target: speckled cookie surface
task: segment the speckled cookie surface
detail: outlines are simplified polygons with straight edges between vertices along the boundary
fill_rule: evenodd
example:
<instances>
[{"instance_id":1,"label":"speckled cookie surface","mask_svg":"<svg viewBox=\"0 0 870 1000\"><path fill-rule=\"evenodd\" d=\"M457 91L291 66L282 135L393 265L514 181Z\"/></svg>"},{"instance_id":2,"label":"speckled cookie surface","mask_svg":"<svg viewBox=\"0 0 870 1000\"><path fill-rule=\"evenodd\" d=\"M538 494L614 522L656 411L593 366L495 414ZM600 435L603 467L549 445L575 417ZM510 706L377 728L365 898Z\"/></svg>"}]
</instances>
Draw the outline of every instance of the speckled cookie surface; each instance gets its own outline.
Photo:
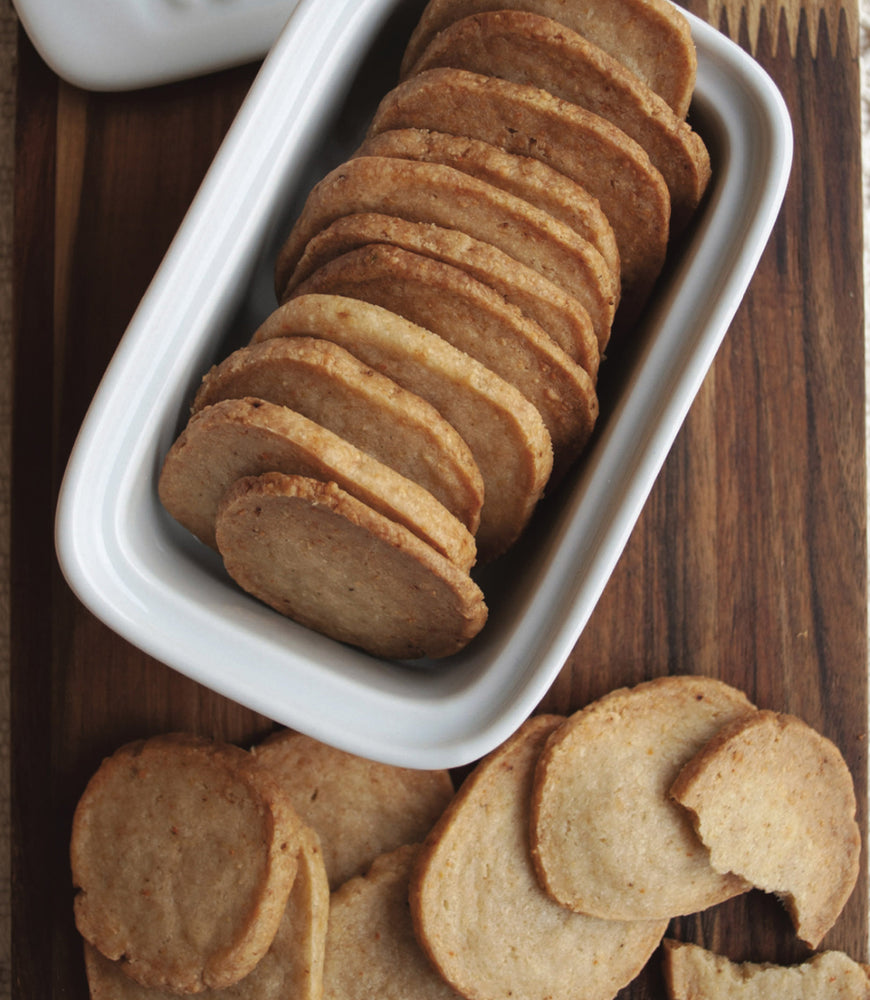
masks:
<instances>
[{"instance_id":1,"label":"speckled cookie surface","mask_svg":"<svg viewBox=\"0 0 870 1000\"><path fill-rule=\"evenodd\" d=\"M296 873L300 822L281 789L241 749L183 735L168 735L127 745L105 760L86 787L75 812L70 849L77 926L84 939L108 959L119 962L125 974L145 986L190 992L227 987L245 977L267 952L278 929Z\"/></svg>"},{"instance_id":2,"label":"speckled cookie surface","mask_svg":"<svg viewBox=\"0 0 870 1000\"><path fill-rule=\"evenodd\" d=\"M754 886L779 895L785 903L800 938L815 948L833 925L854 888L858 875L861 835L855 818L856 802L852 777L838 747L797 717L763 711L730 725L689 761L672 786L671 796L691 813L701 840L709 848L712 865L718 870L738 873Z\"/></svg>"},{"instance_id":3,"label":"speckled cookie surface","mask_svg":"<svg viewBox=\"0 0 870 1000\"><path fill-rule=\"evenodd\" d=\"M685 763L726 724L754 710L743 694L717 680L701 677L662 677L629 689L618 689L576 713L549 741L538 764L532 804L532 848L539 877L552 896L573 909L607 919L666 918L699 911L747 889L743 879L715 871L685 812L669 798L669 789Z\"/></svg>"}]
</instances>

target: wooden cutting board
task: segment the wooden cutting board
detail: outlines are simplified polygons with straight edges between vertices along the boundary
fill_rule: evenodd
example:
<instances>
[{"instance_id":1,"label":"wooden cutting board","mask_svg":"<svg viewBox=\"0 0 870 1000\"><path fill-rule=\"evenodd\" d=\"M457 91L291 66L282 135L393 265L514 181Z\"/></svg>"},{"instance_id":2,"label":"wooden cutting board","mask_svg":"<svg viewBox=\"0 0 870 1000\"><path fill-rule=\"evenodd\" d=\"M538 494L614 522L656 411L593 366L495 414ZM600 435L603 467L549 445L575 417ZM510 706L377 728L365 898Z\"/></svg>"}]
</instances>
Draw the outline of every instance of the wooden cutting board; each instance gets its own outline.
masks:
<instances>
[{"instance_id":1,"label":"wooden cutting board","mask_svg":"<svg viewBox=\"0 0 870 1000\"><path fill-rule=\"evenodd\" d=\"M856 777L862 826L866 823L867 651L865 404L861 247L860 123L857 1L806 5L711 3L690 4L749 49L778 83L792 113L796 147L792 180L780 218L759 268L598 608L542 707L566 713L614 687L670 672L711 674L743 688L758 705L798 714L839 744ZM14 259L14 422L11 463L12 885L14 995L29 999L87 997L80 945L73 926L67 851L71 810L99 760L127 739L182 728L247 744L271 730L272 723L194 684L124 643L81 607L61 578L54 556L52 526L58 487L75 434L95 388L254 75L254 66L129 94L88 94L59 82L21 35L18 54ZM790 961L803 955L778 904L755 894L673 924L669 932L744 959ZM857 888L826 944L867 960L867 864ZM623 997L664 997L656 960Z\"/></svg>"}]
</instances>

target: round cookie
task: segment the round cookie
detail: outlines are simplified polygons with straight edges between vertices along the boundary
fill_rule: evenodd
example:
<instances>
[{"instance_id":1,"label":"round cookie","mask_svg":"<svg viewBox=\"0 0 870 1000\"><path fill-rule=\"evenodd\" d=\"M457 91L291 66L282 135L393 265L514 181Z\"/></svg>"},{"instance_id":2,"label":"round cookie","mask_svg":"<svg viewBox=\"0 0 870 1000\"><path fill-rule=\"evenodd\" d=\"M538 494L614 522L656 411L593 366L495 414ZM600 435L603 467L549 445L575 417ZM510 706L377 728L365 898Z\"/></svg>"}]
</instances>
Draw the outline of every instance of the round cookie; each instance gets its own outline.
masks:
<instances>
[{"instance_id":1,"label":"round cookie","mask_svg":"<svg viewBox=\"0 0 870 1000\"><path fill-rule=\"evenodd\" d=\"M744 694L712 678L677 676L662 678L610 693L571 716L549 741L538 764L532 801L532 850L539 878L553 898L572 909L606 919L657 919L697 912L748 889L745 880L715 871L685 812L669 798L668 791L683 765L723 726L754 711Z\"/></svg>"},{"instance_id":2,"label":"round cookie","mask_svg":"<svg viewBox=\"0 0 870 1000\"><path fill-rule=\"evenodd\" d=\"M74 903L76 924L84 939L141 985L181 992L226 988L246 976L268 951L282 918L296 874L300 821L274 779L256 765L249 754L236 747L178 734L155 737L124 746L105 760L90 780L74 813L70 851L73 882L78 891Z\"/></svg>"},{"instance_id":3,"label":"round cookie","mask_svg":"<svg viewBox=\"0 0 870 1000\"><path fill-rule=\"evenodd\" d=\"M610 1000L641 971L663 936L667 921L604 921L571 912L553 901L539 886L529 852L529 802L536 761L549 735L563 723L560 717L538 716L525 723L516 734L477 765L422 846L411 882L409 897L417 938L441 974L464 996L484 1000L512 997L516 1000L573 1000L581 992L584 1000Z\"/></svg>"},{"instance_id":4,"label":"round cookie","mask_svg":"<svg viewBox=\"0 0 870 1000\"><path fill-rule=\"evenodd\" d=\"M671 797L691 813L699 837L710 851L711 865L718 871L734 872L756 887L777 894L784 902L800 938L814 948L835 923L858 879L861 838L856 819L856 800L851 774L837 747L803 721L791 715L763 711L736 721L717 734L683 769L672 786Z\"/></svg>"},{"instance_id":5,"label":"round cookie","mask_svg":"<svg viewBox=\"0 0 870 1000\"><path fill-rule=\"evenodd\" d=\"M219 504L215 525L216 542L227 572L243 589L288 617L333 638L387 659L438 658L458 652L482 629L488 613L480 589L467 574L404 527L387 519L332 483L269 472L261 476L240 479L229 488Z\"/></svg>"},{"instance_id":6,"label":"round cookie","mask_svg":"<svg viewBox=\"0 0 870 1000\"><path fill-rule=\"evenodd\" d=\"M270 736L252 750L256 760L270 771L290 798L302 820L318 832L330 887L333 891L349 879L363 874L377 857L407 843L416 843L424 838L453 796L453 784L448 770L429 771L397 767L366 759L333 747L301 733L285 730Z\"/></svg>"}]
</instances>

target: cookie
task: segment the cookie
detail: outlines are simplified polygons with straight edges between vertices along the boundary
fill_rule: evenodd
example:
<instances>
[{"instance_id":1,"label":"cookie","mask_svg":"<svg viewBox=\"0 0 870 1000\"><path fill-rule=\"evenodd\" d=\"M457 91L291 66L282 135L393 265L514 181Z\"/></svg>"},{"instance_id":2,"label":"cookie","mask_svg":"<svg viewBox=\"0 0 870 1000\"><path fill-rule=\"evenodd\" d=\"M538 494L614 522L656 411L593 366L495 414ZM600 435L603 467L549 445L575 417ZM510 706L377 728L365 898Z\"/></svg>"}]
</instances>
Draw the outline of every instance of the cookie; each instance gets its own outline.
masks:
<instances>
[{"instance_id":1,"label":"cookie","mask_svg":"<svg viewBox=\"0 0 870 1000\"><path fill-rule=\"evenodd\" d=\"M694 89L697 70L697 55L687 20L679 9L665 0L602 0L572 4L559 0L430 0L407 46L402 65L402 76L408 75L433 37L452 23L470 15L493 10L512 10L527 11L550 18L583 36L622 64L664 100L681 119L686 117Z\"/></svg>"},{"instance_id":2,"label":"cookie","mask_svg":"<svg viewBox=\"0 0 870 1000\"><path fill-rule=\"evenodd\" d=\"M394 523L332 483L278 473L239 479L225 493L217 509L215 528L217 546L228 573L244 590L286 616L325 635L387 659L439 658L458 652L482 629L488 615L483 595L470 576L402 525Z\"/></svg>"},{"instance_id":3,"label":"cookie","mask_svg":"<svg viewBox=\"0 0 870 1000\"><path fill-rule=\"evenodd\" d=\"M532 850L539 878L553 898L572 909L610 920L657 919L697 912L746 890L746 881L714 869L685 812L669 798L668 791L682 768L721 727L754 711L743 694L717 680L701 677L680 676L659 678L630 689L616 690L574 714L552 737L539 760L532 803Z\"/></svg>"},{"instance_id":4,"label":"cookie","mask_svg":"<svg viewBox=\"0 0 870 1000\"><path fill-rule=\"evenodd\" d=\"M223 400L194 413L165 458L158 485L160 498L167 512L202 541L215 548L214 523L218 505L227 488L237 479L274 470L334 482L386 517L408 528L466 571L476 558L474 536L427 491L329 431L286 407L249 397Z\"/></svg>"},{"instance_id":5,"label":"cookie","mask_svg":"<svg viewBox=\"0 0 870 1000\"><path fill-rule=\"evenodd\" d=\"M572 229L581 237L591 243L604 259L618 291L620 280L620 265L619 254L612 228L597 199L574 181L534 157L516 155L490 143L464 136L415 128L401 128L368 136L355 155L394 157L438 163L452 167L504 190L546 212Z\"/></svg>"},{"instance_id":6,"label":"cookie","mask_svg":"<svg viewBox=\"0 0 870 1000\"><path fill-rule=\"evenodd\" d=\"M374 115L369 134L409 127L445 132L485 141L515 154L537 158L571 178L598 200L613 229L621 262L621 303L630 302L633 309L646 298L664 262L669 233L670 199L664 180L642 148L609 121L538 88L461 70L445 68L428 70L409 78L385 96Z\"/></svg>"},{"instance_id":7,"label":"cookie","mask_svg":"<svg viewBox=\"0 0 870 1000\"><path fill-rule=\"evenodd\" d=\"M276 289L281 297L310 239L340 216L361 212L376 212L457 229L494 246L536 270L579 300L587 310L597 332L610 329L616 302L616 289L605 261L590 243L543 211L501 189L442 164L383 157L356 157L334 170L313 188L276 261Z\"/></svg>"},{"instance_id":8,"label":"cookie","mask_svg":"<svg viewBox=\"0 0 870 1000\"><path fill-rule=\"evenodd\" d=\"M408 877L418 847L405 845L375 860L368 874L350 880L333 894L324 973L324 1000L408 1000L460 1000L431 966L417 944L407 907Z\"/></svg>"},{"instance_id":9,"label":"cookie","mask_svg":"<svg viewBox=\"0 0 870 1000\"><path fill-rule=\"evenodd\" d=\"M588 313L580 303L542 275L515 260L491 245L472 238L457 230L373 213L357 213L336 220L309 242L288 289L288 296L295 286L333 258L370 244L383 243L427 256L459 268L498 293L502 298L540 326L564 351L584 368L593 380L597 379L600 358L599 347Z\"/></svg>"},{"instance_id":10,"label":"cookie","mask_svg":"<svg viewBox=\"0 0 870 1000\"><path fill-rule=\"evenodd\" d=\"M141 985L180 992L227 988L247 975L266 954L278 930L297 871L300 821L276 782L239 748L180 734L155 737L124 746L104 761L90 780L75 810L70 847L76 925L84 940Z\"/></svg>"},{"instance_id":11,"label":"cookie","mask_svg":"<svg viewBox=\"0 0 870 1000\"><path fill-rule=\"evenodd\" d=\"M851 774L838 748L806 723L790 715L761 711L722 730L687 764L672 785L672 799L690 811L699 836L709 850L713 868L736 873L756 887L778 895L785 904L800 938L815 948L839 916L857 881L861 837L855 817L856 803Z\"/></svg>"},{"instance_id":12,"label":"cookie","mask_svg":"<svg viewBox=\"0 0 870 1000\"><path fill-rule=\"evenodd\" d=\"M411 74L434 68L449 67L502 78L542 89L603 117L634 139L648 154L654 167L662 174L671 196L671 234L681 231L696 210L711 175L709 154L701 138L654 92L616 60L582 36L551 19L524 11L490 11L462 19L446 27L426 48Z\"/></svg>"},{"instance_id":13,"label":"cookie","mask_svg":"<svg viewBox=\"0 0 870 1000\"><path fill-rule=\"evenodd\" d=\"M483 499L483 480L467 445L454 428L430 404L364 364L335 343L309 338L284 338L242 348L211 369L204 378L191 408L194 413L225 398L255 397L290 408L311 419L427 490L474 534L478 527Z\"/></svg>"},{"instance_id":14,"label":"cookie","mask_svg":"<svg viewBox=\"0 0 870 1000\"><path fill-rule=\"evenodd\" d=\"M772 1000L777 997L792 1000L868 1000L870 996L870 975L867 967L856 962L842 952L828 951L814 955L799 965L781 966L770 963L734 963L697 945L679 943L669 939L664 942L664 971L669 1000Z\"/></svg>"},{"instance_id":15,"label":"cookie","mask_svg":"<svg viewBox=\"0 0 870 1000\"><path fill-rule=\"evenodd\" d=\"M403 768L369 760L333 747L304 734L283 730L269 737L251 750L257 761L271 772L290 798L302 820L318 832L330 887L333 891L349 879L364 874L377 857L408 843L416 843L424 838L453 796L453 784L448 770L422 770Z\"/></svg>"},{"instance_id":16,"label":"cookie","mask_svg":"<svg viewBox=\"0 0 870 1000\"><path fill-rule=\"evenodd\" d=\"M479 561L491 560L505 551L518 537L535 509L552 470L552 445L540 414L515 388L441 338L380 307L339 296L307 295L294 298L274 312L254 334L255 341L284 336L318 336L337 342L365 363L431 403L453 425L468 444L484 480L484 502L476 538Z\"/></svg>"},{"instance_id":17,"label":"cookie","mask_svg":"<svg viewBox=\"0 0 870 1000\"><path fill-rule=\"evenodd\" d=\"M199 1000L262 1000L270 997L291 996L300 1000L321 1000L323 967L329 903L329 892L325 871L316 836L311 830L303 827L299 834L300 845L296 875L287 905L269 949L253 970L237 983L218 990L206 989L196 994ZM126 975L121 964L108 959L85 942L85 966L91 1000L173 1000L179 993L142 986Z\"/></svg>"},{"instance_id":18,"label":"cookie","mask_svg":"<svg viewBox=\"0 0 870 1000\"><path fill-rule=\"evenodd\" d=\"M603 921L570 912L553 901L539 886L529 852L529 802L536 760L550 733L563 722L560 717L540 716L532 718L511 738L476 766L424 843L410 882L409 900L418 940L442 975L464 996L487 1000L511 996L517 1000L576 998L581 987L584 1000L609 1000L638 974L665 934L666 921Z\"/></svg>"},{"instance_id":19,"label":"cookie","mask_svg":"<svg viewBox=\"0 0 870 1000\"><path fill-rule=\"evenodd\" d=\"M441 261L395 247L375 243L349 252L326 263L299 286L294 294L329 294L361 299L389 310L438 335L516 387L540 412L551 438L556 467L564 470L581 452L592 433L598 414L597 396L590 375L554 343L541 328L495 292L463 270Z\"/></svg>"}]
</instances>

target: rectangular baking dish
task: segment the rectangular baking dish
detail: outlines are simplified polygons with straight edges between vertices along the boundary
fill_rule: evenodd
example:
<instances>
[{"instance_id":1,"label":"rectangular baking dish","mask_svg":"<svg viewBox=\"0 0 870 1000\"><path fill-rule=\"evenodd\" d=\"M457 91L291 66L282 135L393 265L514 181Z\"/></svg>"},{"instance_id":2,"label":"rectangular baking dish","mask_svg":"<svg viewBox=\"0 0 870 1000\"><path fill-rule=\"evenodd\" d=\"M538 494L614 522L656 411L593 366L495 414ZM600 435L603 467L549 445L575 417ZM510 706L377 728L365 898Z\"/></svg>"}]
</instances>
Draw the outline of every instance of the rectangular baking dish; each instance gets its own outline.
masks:
<instances>
[{"instance_id":1,"label":"rectangular baking dish","mask_svg":"<svg viewBox=\"0 0 870 1000\"><path fill-rule=\"evenodd\" d=\"M378 101L394 82L403 47L422 8L421 0L301 0L265 62L105 374L75 443L62 485L56 517L56 551L67 581L86 607L126 639L192 679L276 721L355 753L395 764L421 768L458 766L480 757L510 735L543 697L569 655L597 602L755 270L778 213L791 169L792 133L786 106L771 80L747 54L708 25L690 16L700 66L690 120L710 148L715 175L694 225L673 253L639 329L631 355L608 360L601 372L602 414L593 442L576 471L542 504L520 544L478 577L490 608L490 621L465 651L447 660L410 664L383 662L300 627L242 593L226 576L218 558L172 521L158 503L156 484L163 457L185 422L191 397L207 368L244 343L273 307L272 268L275 252L312 184L356 149Z\"/></svg>"}]
</instances>

